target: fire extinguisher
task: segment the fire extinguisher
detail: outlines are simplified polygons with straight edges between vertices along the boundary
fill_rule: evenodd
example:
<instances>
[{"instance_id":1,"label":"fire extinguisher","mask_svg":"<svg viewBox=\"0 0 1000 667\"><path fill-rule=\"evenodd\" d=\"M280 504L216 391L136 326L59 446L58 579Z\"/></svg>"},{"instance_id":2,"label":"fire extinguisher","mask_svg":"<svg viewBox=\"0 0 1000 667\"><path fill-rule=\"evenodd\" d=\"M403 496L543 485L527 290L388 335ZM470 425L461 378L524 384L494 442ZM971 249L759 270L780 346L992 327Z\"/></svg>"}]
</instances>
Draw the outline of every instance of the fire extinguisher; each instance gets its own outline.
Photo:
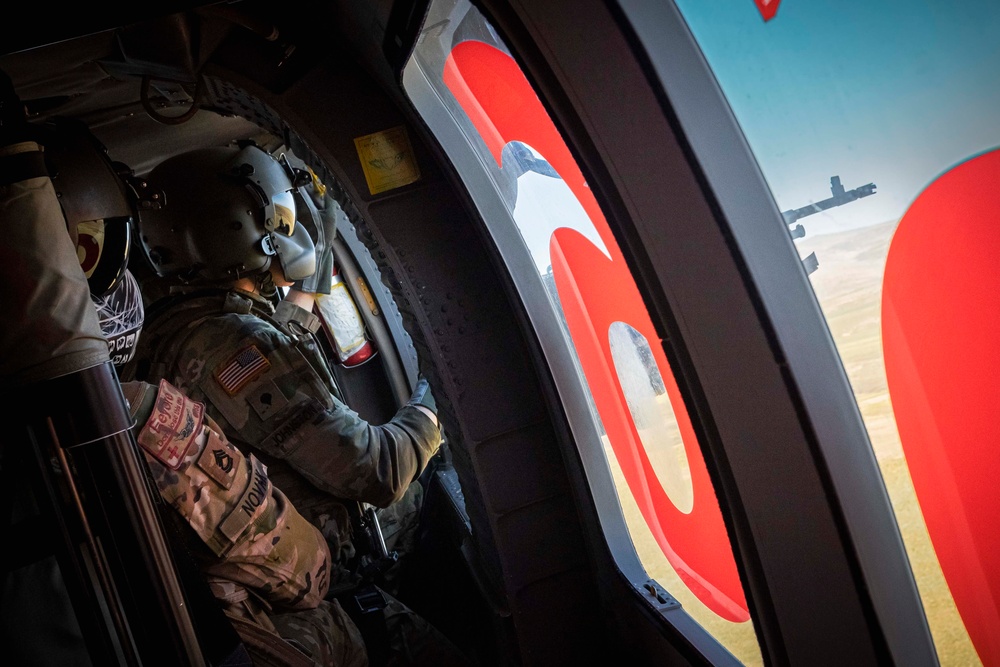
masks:
<instances>
[{"instance_id":1,"label":"fire extinguisher","mask_svg":"<svg viewBox=\"0 0 1000 667\"><path fill-rule=\"evenodd\" d=\"M375 356L376 350L373 344L366 336L365 325L357 306L336 266L333 269L330 293L318 295L316 301L318 313L332 345L339 364L346 368L358 366Z\"/></svg>"}]
</instances>

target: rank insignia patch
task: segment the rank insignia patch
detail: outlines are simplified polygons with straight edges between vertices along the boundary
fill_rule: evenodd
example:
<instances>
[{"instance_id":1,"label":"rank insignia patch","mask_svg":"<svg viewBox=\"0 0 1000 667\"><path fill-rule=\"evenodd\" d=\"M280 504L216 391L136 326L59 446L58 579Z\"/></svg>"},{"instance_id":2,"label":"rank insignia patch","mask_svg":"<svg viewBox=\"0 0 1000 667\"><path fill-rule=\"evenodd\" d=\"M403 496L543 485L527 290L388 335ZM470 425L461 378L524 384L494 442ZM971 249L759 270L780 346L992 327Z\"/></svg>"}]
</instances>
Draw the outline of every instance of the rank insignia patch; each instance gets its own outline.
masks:
<instances>
[{"instance_id":1,"label":"rank insignia patch","mask_svg":"<svg viewBox=\"0 0 1000 667\"><path fill-rule=\"evenodd\" d=\"M270 363L254 344L239 352L215 371L215 378L226 392L232 397L250 382L257 378L270 367Z\"/></svg>"},{"instance_id":2,"label":"rank insignia patch","mask_svg":"<svg viewBox=\"0 0 1000 667\"><path fill-rule=\"evenodd\" d=\"M269 380L271 381L260 383L248 394L246 398L248 402L262 420L266 422L274 415L278 413L287 405L288 401L273 380Z\"/></svg>"},{"instance_id":3,"label":"rank insignia patch","mask_svg":"<svg viewBox=\"0 0 1000 667\"><path fill-rule=\"evenodd\" d=\"M152 414L139 434L137 440L141 446L158 460L168 467L175 470L179 467L191 445L201 429L204 406L188 398L166 381L161 379L158 394Z\"/></svg>"},{"instance_id":4,"label":"rank insignia patch","mask_svg":"<svg viewBox=\"0 0 1000 667\"><path fill-rule=\"evenodd\" d=\"M226 490L230 489L236 477L237 469L242 458L242 454L229 443L223 440L213 431L209 429L209 436L208 441L197 461L197 465L210 477Z\"/></svg>"}]
</instances>

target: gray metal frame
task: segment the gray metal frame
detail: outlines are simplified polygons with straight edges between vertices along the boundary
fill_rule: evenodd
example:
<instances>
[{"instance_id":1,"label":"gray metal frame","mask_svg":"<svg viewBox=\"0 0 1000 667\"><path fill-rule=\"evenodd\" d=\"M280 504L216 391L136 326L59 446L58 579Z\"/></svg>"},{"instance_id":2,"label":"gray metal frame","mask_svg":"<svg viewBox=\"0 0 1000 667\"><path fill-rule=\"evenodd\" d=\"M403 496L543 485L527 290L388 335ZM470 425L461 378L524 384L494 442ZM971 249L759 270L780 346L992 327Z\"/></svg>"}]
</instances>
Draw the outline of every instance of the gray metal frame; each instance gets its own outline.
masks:
<instances>
[{"instance_id":1,"label":"gray metal frame","mask_svg":"<svg viewBox=\"0 0 1000 667\"><path fill-rule=\"evenodd\" d=\"M628 257L654 319L673 343L668 350L697 428L730 532L767 664L936 665L937 658L888 497L845 374L803 268L752 155L695 42L673 3L625 0L619 4L590 1L536 3L481 0L481 4L525 69L577 157ZM621 545L618 518L608 508L610 480L597 469L582 398L569 362L548 344L553 323L531 314L581 452L609 544L623 570L634 584L634 557ZM515 230L499 201L479 205L530 314L542 295ZM425 92L414 99L472 192L490 190L463 138ZM674 625L707 657L710 649L697 634ZM403 77L414 91L423 83Z\"/></svg>"},{"instance_id":2,"label":"gray metal frame","mask_svg":"<svg viewBox=\"0 0 1000 667\"><path fill-rule=\"evenodd\" d=\"M715 665L740 664L731 654L698 624L672 599L669 604L660 603L647 587L650 580L637 556L622 513L614 483L576 357L568 347L557 315L554 311L532 258L492 179L492 172L482 164L482 155L487 153L478 136L467 132L456 120L448 101L441 98L424 71L413 61L403 70L402 83L413 105L448 156L475 204L483 221L505 264L542 349L581 460L601 527L616 568L647 607L666 620L704 659ZM441 26L440 17L429 15L424 25Z\"/></svg>"},{"instance_id":3,"label":"gray metal frame","mask_svg":"<svg viewBox=\"0 0 1000 667\"><path fill-rule=\"evenodd\" d=\"M844 538L855 553L845 553L845 558L855 559L894 662L903 665L937 664L936 654L898 527L856 402L824 318L776 204L726 100L675 4L640 0L621 0L620 7L642 44L685 139L698 162L759 299L787 372L788 389L796 394L803 422L809 426L816 465L828 479L828 492L842 515Z\"/></svg>"}]
</instances>

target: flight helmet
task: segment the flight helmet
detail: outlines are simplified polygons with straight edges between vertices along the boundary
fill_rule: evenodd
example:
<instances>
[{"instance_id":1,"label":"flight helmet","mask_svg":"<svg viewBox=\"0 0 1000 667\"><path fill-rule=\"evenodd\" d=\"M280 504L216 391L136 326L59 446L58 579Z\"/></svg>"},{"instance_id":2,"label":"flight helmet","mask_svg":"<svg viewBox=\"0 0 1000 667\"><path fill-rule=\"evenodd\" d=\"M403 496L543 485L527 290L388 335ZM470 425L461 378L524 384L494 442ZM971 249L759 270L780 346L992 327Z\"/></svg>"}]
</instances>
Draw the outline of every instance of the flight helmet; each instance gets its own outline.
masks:
<instances>
[{"instance_id":1,"label":"flight helmet","mask_svg":"<svg viewBox=\"0 0 1000 667\"><path fill-rule=\"evenodd\" d=\"M111 160L105 148L84 123L70 118L55 118L36 126L39 142L43 144L45 161L70 235L77 246L77 253L92 295L99 296L115 288L124 277L131 245L134 206L125 181L130 172L126 165Z\"/></svg>"},{"instance_id":2,"label":"flight helmet","mask_svg":"<svg viewBox=\"0 0 1000 667\"><path fill-rule=\"evenodd\" d=\"M92 300L97 309L100 326L103 334L108 343L110 357L113 364L120 368L130 361L135 354L137 342L144 320L144 310L141 292L137 281L130 271L125 270L121 279L115 287L102 296L91 296Z\"/></svg>"},{"instance_id":3,"label":"flight helmet","mask_svg":"<svg viewBox=\"0 0 1000 667\"><path fill-rule=\"evenodd\" d=\"M159 277L178 279L188 284L224 284L243 277L255 277L268 272L276 258L286 279L293 282L307 277L315 271L315 249L307 230L296 224L293 173L286 161L277 159L255 144L247 143L242 145L203 148L185 152L166 159L152 169L148 176L133 181L139 200L139 240L152 267Z\"/></svg>"}]
</instances>

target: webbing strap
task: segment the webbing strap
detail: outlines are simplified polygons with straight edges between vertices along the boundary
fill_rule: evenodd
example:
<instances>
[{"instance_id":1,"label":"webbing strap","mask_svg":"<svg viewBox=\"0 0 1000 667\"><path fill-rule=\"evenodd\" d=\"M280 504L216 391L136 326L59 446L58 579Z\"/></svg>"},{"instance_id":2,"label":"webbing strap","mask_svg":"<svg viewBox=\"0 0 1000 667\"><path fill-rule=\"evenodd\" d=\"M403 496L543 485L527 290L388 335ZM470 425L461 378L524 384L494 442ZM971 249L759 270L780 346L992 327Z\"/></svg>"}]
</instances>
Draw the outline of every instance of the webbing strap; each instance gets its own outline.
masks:
<instances>
[{"instance_id":1,"label":"webbing strap","mask_svg":"<svg viewBox=\"0 0 1000 667\"><path fill-rule=\"evenodd\" d=\"M363 636L369 659L369 667L383 667L387 664L389 640L384 609L387 605L387 599L375 585L367 584L337 598Z\"/></svg>"}]
</instances>

